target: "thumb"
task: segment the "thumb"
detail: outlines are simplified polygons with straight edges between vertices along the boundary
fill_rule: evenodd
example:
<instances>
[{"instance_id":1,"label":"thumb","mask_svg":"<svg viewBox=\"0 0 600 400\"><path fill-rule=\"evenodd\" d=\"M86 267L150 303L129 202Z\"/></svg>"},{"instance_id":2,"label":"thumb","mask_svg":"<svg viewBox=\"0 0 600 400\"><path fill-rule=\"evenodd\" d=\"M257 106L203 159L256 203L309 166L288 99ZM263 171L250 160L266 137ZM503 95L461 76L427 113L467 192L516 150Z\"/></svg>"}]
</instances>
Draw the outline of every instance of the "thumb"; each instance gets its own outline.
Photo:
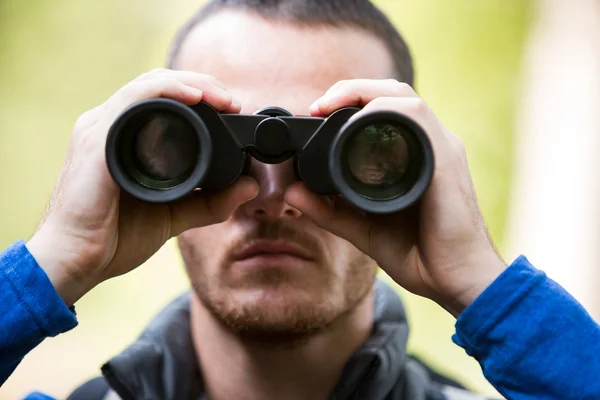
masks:
<instances>
[{"instance_id":1,"label":"thumb","mask_svg":"<svg viewBox=\"0 0 600 400\"><path fill-rule=\"evenodd\" d=\"M177 236L188 229L196 228L222 222L228 219L237 208L246 202L251 200L257 196L259 188L258 183L252 178L248 176L241 176L231 185L217 192L207 192L199 191L195 192L190 196L170 204L171 210L171 237Z\"/></svg>"},{"instance_id":2,"label":"thumb","mask_svg":"<svg viewBox=\"0 0 600 400\"><path fill-rule=\"evenodd\" d=\"M332 196L329 201L309 190L307 186L300 181L289 186L285 194L285 202L291 206L299 210L316 224L322 228L350 242L365 254L370 255L370 244L371 222L369 218L360 211L349 204L339 196Z\"/></svg>"}]
</instances>

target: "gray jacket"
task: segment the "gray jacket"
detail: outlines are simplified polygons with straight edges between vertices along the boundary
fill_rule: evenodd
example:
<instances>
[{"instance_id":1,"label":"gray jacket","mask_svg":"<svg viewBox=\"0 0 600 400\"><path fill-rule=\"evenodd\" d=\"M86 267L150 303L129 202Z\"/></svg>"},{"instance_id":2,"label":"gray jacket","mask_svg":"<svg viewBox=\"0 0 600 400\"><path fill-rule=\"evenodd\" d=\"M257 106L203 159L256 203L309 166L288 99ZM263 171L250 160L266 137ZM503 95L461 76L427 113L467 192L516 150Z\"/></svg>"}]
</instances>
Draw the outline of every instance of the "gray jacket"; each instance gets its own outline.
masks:
<instances>
[{"instance_id":1,"label":"gray jacket","mask_svg":"<svg viewBox=\"0 0 600 400\"><path fill-rule=\"evenodd\" d=\"M190 335L190 319L189 315L190 293L185 293L162 310L141 335L137 341L102 367L103 376L87 383L75 391L67 400L112 400L123 399L163 400L178 399L208 400L203 390L202 375ZM372 336L349 360L331 398L333 400L406 400L474 400L483 398L461 389L457 384L433 371L419 361L407 354L406 347L409 330L403 305L395 292L378 279L375 285L374 328Z\"/></svg>"}]
</instances>

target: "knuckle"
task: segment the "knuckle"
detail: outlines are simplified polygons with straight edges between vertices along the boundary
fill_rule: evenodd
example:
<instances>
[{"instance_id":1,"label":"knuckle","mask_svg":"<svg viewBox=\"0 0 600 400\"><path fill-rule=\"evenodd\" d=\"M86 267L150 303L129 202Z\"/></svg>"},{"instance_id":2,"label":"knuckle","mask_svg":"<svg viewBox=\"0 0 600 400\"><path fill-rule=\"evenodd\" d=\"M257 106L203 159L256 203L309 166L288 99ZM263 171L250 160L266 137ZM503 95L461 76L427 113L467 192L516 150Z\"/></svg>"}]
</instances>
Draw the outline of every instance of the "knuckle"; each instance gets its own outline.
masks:
<instances>
[{"instance_id":1,"label":"knuckle","mask_svg":"<svg viewBox=\"0 0 600 400\"><path fill-rule=\"evenodd\" d=\"M154 68L148 72L148 75L152 77L159 76L163 75L170 71L171 70L169 70L165 68Z\"/></svg>"},{"instance_id":2,"label":"knuckle","mask_svg":"<svg viewBox=\"0 0 600 400\"><path fill-rule=\"evenodd\" d=\"M453 150L455 162L458 164L462 164L466 161L467 157L467 152L466 147L462 139L461 139L456 135L451 132L448 135L448 140L450 145Z\"/></svg>"},{"instance_id":3,"label":"knuckle","mask_svg":"<svg viewBox=\"0 0 600 400\"><path fill-rule=\"evenodd\" d=\"M91 110L89 110L80 115L76 120L74 126L74 130L77 131L81 130L81 129L87 125L91 118Z\"/></svg>"},{"instance_id":4,"label":"knuckle","mask_svg":"<svg viewBox=\"0 0 600 400\"><path fill-rule=\"evenodd\" d=\"M129 104L130 104L136 100L141 87L143 87L142 83L132 82L123 87L112 96L109 100L108 104L111 111L117 111L114 109L119 108L118 112L123 111L119 109L124 107Z\"/></svg>"},{"instance_id":5,"label":"knuckle","mask_svg":"<svg viewBox=\"0 0 600 400\"><path fill-rule=\"evenodd\" d=\"M347 89L347 87L354 81L352 80L340 80L331 87L330 92L335 92Z\"/></svg>"},{"instance_id":6,"label":"knuckle","mask_svg":"<svg viewBox=\"0 0 600 400\"><path fill-rule=\"evenodd\" d=\"M76 147L80 145L83 139L85 130L82 126L78 126L77 123L71 133L70 141L72 145L77 146Z\"/></svg>"},{"instance_id":7,"label":"knuckle","mask_svg":"<svg viewBox=\"0 0 600 400\"><path fill-rule=\"evenodd\" d=\"M166 92L173 92L177 90L181 90L184 86L181 82L173 77L164 75L150 80L145 80L133 81L127 84L114 95L111 103L117 104L121 107L132 104L137 101L152 97L159 97Z\"/></svg>"},{"instance_id":8,"label":"knuckle","mask_svg":"<svg viewBox=\"0 0 600 400\"><path fill-rule=\"evenodd\" d=\"M84 132L88 130L98 121L101 116L103 111L104 105L102 105L87 111L81 114L76 120L73 126L72 136L79 136Z\"/></svg>"},{"instance_id":9,"label":"knuckle","mask_svg":"<svg viewBox=\"0 0 600 400\"><path fill-rule=\"evenodd\" d=\"M174 87L183 86L183 85L179 80L174 77L170 76L162 76L164 77L157 78L156 81L158 86L167 87Z\"/></svg>"},{"instance_id":10,"label":"knuckle","mask_svg":"<svg viewBox=\"0 0 600 400\"><path fill-rule=\"evenodd\" d=\"M401 82L395 79L388 79L387 81L390 86L393 87L398 96L403 96L410 95L414 92L411 86L409 85L405 82Z\"/></svg>"},{"instance_id":11,"label":"knuckle","mask_svg":"<svg viewBox=\"0 0 600 400\"><path fill-rule=\"evenodd\" d=\"M151 78L151 72L145 72L141 74L133 81L147 80Z\"/></svg>"},{"instance_id":12,"label":"knuckle","mask_svg":"<svg viewBox=\"0 0 600 400\"><path fill-rule=\"evenodd\" d=\"M152 79L158 76L160 76L166 73L167 69L163 68L155 68L151 70L141 74L135 81L143 81Z\"/></svg>"},{"instance_id":13,"label":"knuckle","mask_svg":"<svg viewBox=\"0 0 600 400\"><path fill-rule=\"evenodd\" d=\"M374 99L368 104L369 108L381 109L382 108L387 108L391 106L391 102L393 99L386 97L378 97Z\"/></svg>"},{"instance_id":14,"label":"knuckle","mask_svg":"<svg viewBox=\"0 0 600 400\"><path fill-rule=\"evenodd\" d=\"M209 83L215 86L219 86L217 87L223 86L222 82L213 76L211 75L203 74L199 74L200 79Z\"/></svg>"},{"instance_id":15,"label":"knuckle","mask_svg":"<svg viewBox=\"0 0 600 400\"><path fill-rule=\"evenodd\" d=\"M461 138L452 132L451 131L447 131L447 135L449 140L455 147L460 148L464 148L464 143Z\"/></svg>"},{"instance_id":16,"label":"knuckle","mask_svg":"<svg viewBox=\"0 0 600 400\"><path fill-rule=\"evenodd\" d=\"M425 102L425 101L420 98L415 98L411 103L410 107L410 111L412 115L419 116L424 116L428 113L429 109L428 105Z\"/></svg>"},{"instance_id":17,"label":"knuckle","mask_svg":"<svg viewBox=\"0 0 600 400\"><path fill-rule=\"evenodd\" d=\"M165 76L161 76L153 79L149 81L141 81L133 82L125 86L123 91L126 96L135 98L136 99L139 97L140 93L146 92L150 88L155 88L162 91L175 85L179 82L175 79L171 77Z\"/></svg>"},{"instance_id":18,"label":"knuckle","mask_svg":"<svg viewBox=\"0 0 600 400\"><path fill-rule=\"evenodd\" d=\"M72 148L77 149L77 153L82 149L84 149L86 144L89 140L89 136L88 131L89 130L81 127L76 127L73 131L71 135L71 140L70 140Z\"/></svg>"},{"instance_id":19,"label":"knuckle","mask_svg":"<svg viewBox=\"0 0 600 400\"><path fill-rule=\"evenodd\" d=\"M465 144L464 143L461 139L455 136L454 143L455 148L457 151L461 156L461 158L466 158L467 153Z\"/></svg>"},{"instance_id":20,"label":"knuckle","mask_svg":"<svg viewBox=\"0 0 600 400\"><path fill-rule=\"evenodd\" d=\"M339 87L334 93L335 96L344 98L347 97L355 95L359 93L360 93L356 86L350 84Z\"/></svg>"},{"instance_id":21,"label":"knuckle","mask_svg":"<svg viewBox=\"0 0 600 400\"><path fill-rule=\"evenodd\" d=\"M148 84L143 81L133 81L128 83L119 90L114 95L115 98L120 98L124 96L131 95L137 93L144 85Z\"/></svg>"},{"instance_id":22,"label":"knuckle","mask_svg":"<svg viewBox=\"0 0 600 400\"><path fill-rule=\"evenodd\" d=\"M138 89L142 92L147 93L151 93L150 97L160 97L166 94L166 93L171 94L176 93L183 90L184 86L180 81L173 77L169 76L164 76L157 78L150 83L150 87L148 88ZM139 99L139 96L135 97Z\"/></svg>"}]
</instances>

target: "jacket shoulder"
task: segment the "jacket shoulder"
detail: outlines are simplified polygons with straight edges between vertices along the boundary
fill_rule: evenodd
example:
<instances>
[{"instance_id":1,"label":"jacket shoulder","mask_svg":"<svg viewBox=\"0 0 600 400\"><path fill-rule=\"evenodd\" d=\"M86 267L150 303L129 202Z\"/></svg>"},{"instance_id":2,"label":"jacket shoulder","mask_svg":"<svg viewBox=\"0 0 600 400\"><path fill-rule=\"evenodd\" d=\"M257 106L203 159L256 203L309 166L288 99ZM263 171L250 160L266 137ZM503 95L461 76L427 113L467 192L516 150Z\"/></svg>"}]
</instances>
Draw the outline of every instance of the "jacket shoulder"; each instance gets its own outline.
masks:
<instances>
[{"instance_id":1,"label":"jacket shoulder","mask_svg":"<svg viewBox=\"0 0 600 400\"><path fill-rule=\"evenodd\" d=\"M486 400L486 398L467 390L463 385L437 372L425 363L414 356L410 356L407 365L410 370L418 375L429 384L424 385L428 388L425 398L428 400Z\"/></svg>"}]
</instances>

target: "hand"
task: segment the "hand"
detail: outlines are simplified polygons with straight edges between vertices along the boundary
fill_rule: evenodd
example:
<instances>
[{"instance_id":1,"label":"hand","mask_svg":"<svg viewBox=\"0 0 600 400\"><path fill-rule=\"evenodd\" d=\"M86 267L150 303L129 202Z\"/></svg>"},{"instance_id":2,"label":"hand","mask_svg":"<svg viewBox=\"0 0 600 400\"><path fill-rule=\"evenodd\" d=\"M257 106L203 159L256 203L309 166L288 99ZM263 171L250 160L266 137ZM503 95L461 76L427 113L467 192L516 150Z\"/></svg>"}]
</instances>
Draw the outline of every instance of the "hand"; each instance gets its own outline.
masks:
<instances>
[{"instance_id":1,"label":"hand","mask_svg":"<svg viewBox=\"0 0 600 400\"><path fill-rule=\"evenodd\" d=\"M93 287L103 281L130 271L148 259L170 238L188 229L225 221L237 207L257 194L258 186L250 177L243 177L222 192L210 194L200 193L170 204L151 204L138 201L120 190L110 177L105 158L105 144L108 130L120 113L132 103L148 98L165 97L191 105L203 100L222 112L240 112L241 105L226 92L222 83L212 77L196 73L158 69L142 75L119 90L103 104L81 115L74 127L67 156L49 206L37 231L26 246L47 274L66 304L70 306Z\"/></svg>"},{"instance_id":2,"label":"hand","mask_svg":"<svg viewBox=\"0 0 600 400\"><path fill-rule=\"evenodd\" d=\"M396 111L413 119L422 126L433 144L436 165L431 185L417 206L391 215L367 215L352 207L337 196L332 203L312 193L301 183L296 183L288 188L285 199L288 204L298 209L321 227L349 241L377 262L395 282L412 292L432 299L457 317L506 267L492 244L478 206L463 144L458 137L445 128L425 102L406 84L393 80L351 80L339 82L311 106L311 115L321 117L328 116L337 109L348 106L364 107L354 118L371 111L380 110Z\"/></svg>"}]
</instances>

